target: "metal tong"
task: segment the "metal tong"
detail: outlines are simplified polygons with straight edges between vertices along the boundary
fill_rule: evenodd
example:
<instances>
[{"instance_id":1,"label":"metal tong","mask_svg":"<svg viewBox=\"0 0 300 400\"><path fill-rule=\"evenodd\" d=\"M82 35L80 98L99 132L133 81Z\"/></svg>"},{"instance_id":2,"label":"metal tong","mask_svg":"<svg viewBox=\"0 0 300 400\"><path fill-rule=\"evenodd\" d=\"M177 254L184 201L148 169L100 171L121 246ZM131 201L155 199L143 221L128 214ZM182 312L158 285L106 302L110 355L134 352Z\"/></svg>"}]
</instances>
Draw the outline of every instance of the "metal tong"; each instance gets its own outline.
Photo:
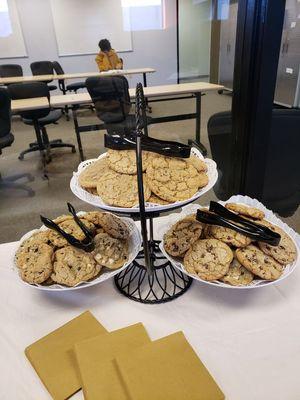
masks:
<instances>
[{"instance_id":1,"label":"metal tong","mask_svg":"<svg viewBox=\"0 0 300 400\"><path fill-rule=\"evenodd\" d=\"M147 151L154 152L165 156L183 158L190 158L191 147L192 146L173 141L168 141L156 139L145 135L141 135L141 146L142 150ZM126 134L112 133L114 134L104 134L104 146L111 149L120 150L136 150L136 133Z\"/></svg>"},{"instance_id":2,"label":"metal tong","mask_svg":"<svg viewBox=\"0 0 300 400\"><path fill-rule=\"evenodd\" d=\"M85 235L85 238L81 241L77 239L73 236L65 231L57 224L52 220L41 215L40 214L40 218L44 225L49 228L57 232L67 240L70 245L87 252L92 252L95 247L93 239L94 237L93 232L85 226L83 222L79 219L73 206L69 203L67 203L68 209L74 218L77 225L78 225Z\"/></svg>"},{"instance_id":3,"label":"metal tong","mask_svg":"<svg viewBox=\"0 0 300 400\"><path fill-rule=\"evenodd\" d=\"M242 217L230 211L226 208L217 202L211 201L210 204L209 211L197 210L197 214L196 219L201 222L211 225L216 225L221 226L235 230L235 231L245 235L256 241L264 242L274 246L276 246L280 243L281 236L277 233L264 226L257 224Z\"/></svg>"}]
</instances>

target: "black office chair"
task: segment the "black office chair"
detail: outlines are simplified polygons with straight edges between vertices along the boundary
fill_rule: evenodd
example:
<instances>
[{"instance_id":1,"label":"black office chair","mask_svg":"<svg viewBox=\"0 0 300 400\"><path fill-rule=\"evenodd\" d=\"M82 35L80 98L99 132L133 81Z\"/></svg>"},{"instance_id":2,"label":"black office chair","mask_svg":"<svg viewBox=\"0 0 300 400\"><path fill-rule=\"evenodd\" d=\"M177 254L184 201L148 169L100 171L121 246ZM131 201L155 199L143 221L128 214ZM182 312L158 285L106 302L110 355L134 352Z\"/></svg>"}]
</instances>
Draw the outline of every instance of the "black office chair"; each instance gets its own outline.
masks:
<instances>
[{"instance_id":1,"label":"black office chair","mask_svg":"<svg viewBox=\"0 0 300 400\"><path fill-rule=\"evenodd\" d=\"M34 76L39 75L52 75L54 74L54 70L53 65L51 61L38 61L30 64L31 71ZM58 89L56 85L50 85L48 84L54 80L53 79L49 80L41 81L47 84L50 91Z\"/></svg>"},{"instance_id":2,"label":"black office chair","mask_svg":"<svg viewBox=\"0 0 300 400\"><path fill-rule=\"evenodd\" d=\"M300 110L292 109L273 109L271 132L267 157L267 164L265 176L264 191L261 201L268 207L282 216L290 216L296 211L300 203L300 176L299 159L300 137ZM208 122L208 134L212 155L218 166L219 174L219 178L217 183L214 188L215 194L219 199L226 200L230 195L228 179L230 161L230 150L228 138L232 129L231 112L221 112L211 116Z\"/></svg>"},{"instance_id":3,"label":"black office chair","mask_svg":"<svg viewBox=\"0 0 300 400\"><path fill-rule=\"evenodd\" d=\"M14 141L14 137L11 132L11 101L8 93L6 89L0 87L0 154L2 154L2 150L3 148L11 146ZM34 179L29 173L25 173L3 178L0 176L0 189L10 188L11 189L19 189L27 191L29 196L34 196L34 191L30 188L22 184L15 183L15 181L21 179L25 178L29 181L33 181Z\"/></svg>"},{"instance_id":4,"label":"black office chair","mask_svg":"<svg viewBox=\"0 0 300 400\"><path fill-rule=\"evenodd\" d=\"M123 76L113 76L111 77L91 77L86 80L86 87L91 97L97 113L98 118L103 121L108 133L118 132L119 133L129 133L135 130L135 115L130 113L131 109L131 105L129 93L129 87L127 79ZM152 121L150 117L146 117L146 125L150 125Z\"/></svg>"},{"instance_id":5,"label":"black office chair","mask_svg":"<svg viewBox=\"0 0 300 400\"><path fill-rule=\"evenodd\" d=\"M21 66L17 64L4 64L0 65L0 77L4 78L9 77L19 77L23 76L23 71Z\"/></svg>"},{"instance_id":6,"label":"black office chair","mask_svg":"<svg viewBox=\"0 0 300 400\"><path fill-rule=\"evenodd\" d=\"M79 89L83 89L87 86L85 86L85 82L77 82L66 85L64 79L59 79L61 80L58 80L59 85L59 89L64 93L62 94L66 94L67 91L74 91L76 94ZM65 74L65 73L62 67L59 62L55 61L53 61L52 64L53 64L53 68L55 72L57 75L61 75Z\"/></svg>"},{"instance_id":7,"label":"black office chair","mask_svg":"<svg viewBox=\"0 0 300 400\"><path fill-rule=\"evenodd\" d=\"M13 84L9 85L9 94L13 100L42 97L46 97L49 103L49 107L34 110L24 111L20 113L24 123L28 125L34 126L37 142L31 143L29 148L21 152L19 156L20 161L24 159L24 155L31 152L38 151L42 154L43 161L43 165L51 161L50 148L61 148L66 147L71 148L73 153L76 153L75 146L71 144L63 143L61 139L53 140L49 141L48 135L46 129L46 125L56 123L61 118L62 114L60 110L51 110L49 101L50 97L48 85L42 82L29 82L31 83Z\"/></svg>"}]
</instances>

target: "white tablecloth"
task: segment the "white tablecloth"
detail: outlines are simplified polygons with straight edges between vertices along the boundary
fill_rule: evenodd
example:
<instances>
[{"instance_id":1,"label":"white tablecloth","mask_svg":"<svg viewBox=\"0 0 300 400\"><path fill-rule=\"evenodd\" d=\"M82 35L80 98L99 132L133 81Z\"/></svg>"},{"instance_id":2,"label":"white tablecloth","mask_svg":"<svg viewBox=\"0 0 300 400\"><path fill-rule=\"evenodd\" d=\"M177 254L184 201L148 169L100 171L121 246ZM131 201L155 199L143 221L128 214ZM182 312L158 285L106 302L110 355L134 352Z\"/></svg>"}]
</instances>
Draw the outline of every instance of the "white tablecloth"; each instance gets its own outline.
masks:
<instances>
[{"instance_id":1,"label":"white tablecloth","mask_svg":"<svg viewBox=\"0 0 300 400\"><path fill-rule=\"evenodd\" d=\"M295 272L280 284L255 290L234 290L212 287L195 281L192 286L183 296L169 303L157 305L143 305L127 299L117 292L111 280L97 286L67 293L45 293L24 285L17 279L13 267L13 255L19 243L0 244L0 400L36 400L51 399L24 354L24 349L28 345L86 310L90 310L109 331L138 322L143 322L153 340L182 329L190 343L216 380L229 400L300 400L300 379L299 375L300 355L300 268L296 268ZM82 394L78 393L72 398L83 399Z\"/></svg>"}]
</instances>

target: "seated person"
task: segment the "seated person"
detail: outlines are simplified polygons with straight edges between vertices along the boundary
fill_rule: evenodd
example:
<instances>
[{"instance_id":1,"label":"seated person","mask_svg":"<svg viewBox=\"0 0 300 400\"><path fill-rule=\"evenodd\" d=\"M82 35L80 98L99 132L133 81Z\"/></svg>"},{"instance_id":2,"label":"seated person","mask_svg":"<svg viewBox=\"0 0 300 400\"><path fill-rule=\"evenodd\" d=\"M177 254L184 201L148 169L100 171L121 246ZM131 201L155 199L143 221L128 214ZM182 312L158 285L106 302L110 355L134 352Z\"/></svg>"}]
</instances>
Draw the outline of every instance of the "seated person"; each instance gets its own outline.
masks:
<instances>
[{"instance_id":1,"label":"seated person","mask_svg":"<svg viewBox=\"0 0 300 400\"><path fill-rule=\"evenodd\" d=\"M98 54L95 59L96 62L100 71L100 72L105 71L116 69L121 69L123 68L123 64L122 59L119 58L117 54L111 47L111 46L110 42L106 39L102 39L99 43L99 47L101 51Z\"/></svg>"}]
</instances>

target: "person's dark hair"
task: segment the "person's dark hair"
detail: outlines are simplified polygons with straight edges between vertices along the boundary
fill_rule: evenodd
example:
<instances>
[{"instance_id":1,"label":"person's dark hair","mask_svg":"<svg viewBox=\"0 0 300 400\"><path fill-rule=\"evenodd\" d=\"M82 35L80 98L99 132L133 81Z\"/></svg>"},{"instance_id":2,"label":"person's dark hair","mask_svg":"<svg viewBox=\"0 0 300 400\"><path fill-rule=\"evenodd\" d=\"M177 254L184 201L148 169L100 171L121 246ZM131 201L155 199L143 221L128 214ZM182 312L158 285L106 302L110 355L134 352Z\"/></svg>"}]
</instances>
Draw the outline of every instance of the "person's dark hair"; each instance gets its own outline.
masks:
<instances>
[{"instance_id":1,"label":"person's dark hair","mask_svg":"<svg viewBox=\"0 0 300 400\"><path fill-rule=\"evenodd\" d=\"M101 40L100 40L98 45L99 45L100 50L104 52L106 51L110 51L111 49L111 45L108 39L103 39Z\"/></svg>"}]
</instances>

